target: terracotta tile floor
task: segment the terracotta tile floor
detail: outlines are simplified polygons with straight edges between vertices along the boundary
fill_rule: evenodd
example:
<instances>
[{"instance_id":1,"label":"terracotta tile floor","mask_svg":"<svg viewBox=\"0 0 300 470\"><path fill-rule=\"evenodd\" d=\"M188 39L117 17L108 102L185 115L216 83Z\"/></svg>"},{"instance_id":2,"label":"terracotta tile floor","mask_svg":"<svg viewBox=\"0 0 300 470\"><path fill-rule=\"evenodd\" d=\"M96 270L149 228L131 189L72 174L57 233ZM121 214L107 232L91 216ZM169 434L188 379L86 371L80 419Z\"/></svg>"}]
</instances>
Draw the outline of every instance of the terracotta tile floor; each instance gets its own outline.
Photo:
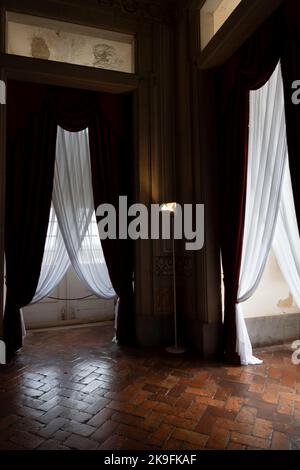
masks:
<instances>
[{"instance_id":1,"label":"terracotta tile floor","mask_svg":"<svg viewBox=\"0 0 300 470\"><path fill-rule=\"evenodd\" d=\"M263 366L245 367L229 367L219 364L203 364L199 359L187 356L173 357L163 351L135 350L122 350L111 342L112 330L110 326L91 327L30 334L27 338L25 347L9 365L0 367L0 449L170 449L300 449L300 366L291 365L291 349L283 346L258 351L264 362Z\"/></svg>"}]
</instances>

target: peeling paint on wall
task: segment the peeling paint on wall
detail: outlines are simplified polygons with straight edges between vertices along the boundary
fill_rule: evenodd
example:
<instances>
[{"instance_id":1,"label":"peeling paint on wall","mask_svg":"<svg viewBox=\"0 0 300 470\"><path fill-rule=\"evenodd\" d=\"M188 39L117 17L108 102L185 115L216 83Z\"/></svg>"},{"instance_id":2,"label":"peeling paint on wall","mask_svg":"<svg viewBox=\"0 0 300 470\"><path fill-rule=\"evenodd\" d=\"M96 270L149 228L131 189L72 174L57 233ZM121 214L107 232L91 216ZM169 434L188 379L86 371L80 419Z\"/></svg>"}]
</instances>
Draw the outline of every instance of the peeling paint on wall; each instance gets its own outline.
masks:
<instances>
[{"instance_id":1,"label":"peeling paint on wall","mask_svg":"<svg viewBox=\"0 0 300 470\"><path fill-rule=\"evenodd\" d=\"M31 53L33 58L43 59L48 60L50 56L50 51L48 46L45 40L41 37L34 36L32 39L31 44Z\"/></svg>"},{"instance_id":2,"label":"peeling paint on wall","mask_svg":"<svg viewBox=\"0 0 300 470\"><path fill-rule=\"evenodd\" d=\"M277 306L280 308L289 308L293 306L293 297L291 293L290 293L288 297L288 298L280 300L278 302Z\"/></svg>"}]
</instances>

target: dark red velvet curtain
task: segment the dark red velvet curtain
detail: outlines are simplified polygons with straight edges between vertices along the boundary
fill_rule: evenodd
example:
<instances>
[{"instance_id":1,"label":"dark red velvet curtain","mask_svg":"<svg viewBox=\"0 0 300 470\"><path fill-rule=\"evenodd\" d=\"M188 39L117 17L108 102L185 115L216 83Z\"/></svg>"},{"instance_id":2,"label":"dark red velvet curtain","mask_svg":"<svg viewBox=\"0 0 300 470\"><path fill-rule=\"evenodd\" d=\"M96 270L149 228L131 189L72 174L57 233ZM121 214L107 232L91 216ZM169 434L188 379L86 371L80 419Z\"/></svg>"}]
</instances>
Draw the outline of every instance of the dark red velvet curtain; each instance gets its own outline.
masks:
<instances>
[{"instance_id":1,"label":"dark red velvet curtain","mask_svg":"<svg viewBox=\"0 0 300 470\"><path fill-rule=\"evenodd\" d=\"M118 217L119 196L127 196L129 206L132 202L133 192L133 163L131 95L119 95L99 94L69 90L55 90L51 102L54 103L58 124L69 131L77 131L88 127L91 159L93 187L95 210L101 203L108 203L114 206ZM135 322L133 284L134 257L132 240L102 240L103 250L112 284L120 299L117 321L117 339L120 344L131 345L135 343Z\"/></svg>"},{"instance_id":2,"label":"dark red velvet curtain","mask_svg":"<svg viewBox=\"0 0 300 470\"><path fill-rule=\"evenodd\" d=\"M299 0L287 0L284 8L285 30L283 38L284 44L284 48L281 59L285 98L285 106L287 133L287 139L291 174L296 212L298 221L298 226L300 229L300 136L300 105L295 105L292 101L292 94L295 90L292 87L293 82L300 79L300 4Z\"/></svg>"},{"instance_id":3,"label":"dark red velvet curtain","mask_svg":"<svg viewBox=\"0 0 300 470\"><path fill-rule=\"evenodd\" d=\"M236 337L235 308L238 291L241 262L244 225L246 191L247 181L248 145L249 107L249 92L264 85L270 77L275 68L280 56L281 45L280 30L280 15L278 12L266 22L220 70L217 78L220 102L219 123L218 123L220 139L219 156L221 208L221 248L224 278L225 294L224 341L225 358L231 362L238 362L236 351Z\"/></svg>"},{"instance_id":4,"label":"dark red velvet curtain","mask_svg":"<svg viewBox=\"0 0 300 470\"><path fill-rule=\"evenodd\" d=\"M9 353L13 353L22 346L21 326L19 309L30 303L36 290L40 273L47 230L52 195L57 125L74 132L89 127L89 131L95 202L96 209L100 203L117 203L119 195L127 195L131 199L133 167L132 162L131 129L131 103L130 96L117 96L78 90L27 84L19 82L10 82L8 89L8 128L5 243L7 270L7 300L4 319L4 337ZM110 242L103 241L103 249L113 286L121 299L117 335L120 343L133 343L135 336L133 290L132 286L133 272L133 248L130 242L114 240Z\"/></svg>"},{"instance_id":5,"label":"dark red velvet curtain","mask_svg":"<svg viewBox=\"0 0 300 470\"><path fill-rule=\"evenodd\" d=\"M128 196L128 207L133 201L133 154L131 134L131 127L132 119L130 106L120 107L120 103L115 102L115 106L119 109L119 118L123 115L122 123L127 122L127 129L122 129L114 119L105 122L101 119L101 115L97 115L95 120L91 124L89 128L94 200L96 209L103 202L111 204L116 208L117 222L117 231L119 216L119 196ZM134 248L132 240L113 240L107 239L102 241L102 245L111 280L115 290L120 298L117 321L117 339L120 344L135 345L135 320L133 286L134 259L133 252ZM107 104L103 102L104 107Z\"/></svg>"},{"instance_id":6,"label":"dark red velvet curtain","mask_svg":"<svg viewBox=\"0 0 300 470\"><path fill-rule=\"evenodd\" d=\"M6 344L8 357L22 346L22 335L20 315L20 309L31 301L35 293L40 273L48 224L52 193L55 155L56 127L52 115L47 111L46 102L46 88L42 86L9 82L7 102L8 106L6 182L5 250L6 254L6 270L7 298L4 317L4 339Z\"/></svg>"}]
</instances>

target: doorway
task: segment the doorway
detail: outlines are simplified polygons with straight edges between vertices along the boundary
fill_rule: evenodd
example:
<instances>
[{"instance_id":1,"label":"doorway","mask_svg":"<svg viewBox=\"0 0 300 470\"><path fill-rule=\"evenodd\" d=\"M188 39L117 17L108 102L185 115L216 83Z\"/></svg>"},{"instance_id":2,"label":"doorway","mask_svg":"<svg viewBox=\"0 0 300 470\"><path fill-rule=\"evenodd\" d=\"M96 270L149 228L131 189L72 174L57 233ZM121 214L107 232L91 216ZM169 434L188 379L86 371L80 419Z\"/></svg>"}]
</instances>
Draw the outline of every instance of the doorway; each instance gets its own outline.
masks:
<instances>
[{"instance_id":1,"label":"doorway","mask_svg":"<svg viewBox=\"0 0 300 470\"><path fill-rule=\"evenodd\" d=\"M101 203L113 203L121 194L129 196L134 190L132 130L132 94L116 95L21 82L9 81L8 86L8 118L7 135L9 164L6 208L8 216L7 261L15 303L14 310L25 307L24 315L27 326L36 327L75 323L97 322L114 319L114 297L123 291L124 306L130 298L130 312L134 319L133 296L131 282L134 265L133 250L125 244L120 247L118 240L107 240L105 248L100 244L95 210ZM49 223L49 211L52 201L65 249L76 271L69 268L61 283L62 276L66 271L62 270L40 299L35 299L36 279L41 273L39 266L47 244L47 238L55 237L53 210L50 210L51 234L46 234ZM113 287L111 293L97 293L97 277L91 267L91 257L96 265L112 269L113 274L109 273ZM43 136L43 147L34 139L37 134L35 126L43 126L46 132ZM38 169L41 160L47 161L49 172ZM80 281L89 274L93 283L86 282L90 289ZM18 297L20 291L27 293L20 302ZM51 115L49 122L39 118ZM99 248L91 239L97 237ZM39 304L26 306L41 299ZM103 280L103 292L108 286ZM47 198L46 204L41 203L42 198ZM70 114L75 120L70 124ZM45 181L48 188L44 194ZM41 240L43 230L46 237ZM44 151L50 146L51 152ZM78 264L83 268L79 271ZM27 205L24 210L24 200ZM20 185L19 174L22 178Z\"/></svg>"},{"instance_id":2,"label":"doorway","mask_svg":"<svg viewBox=\"0 0 300 470\"><path fill-rule=\"evenodd\" d=\"M73 266L71 264L62 279L59 283L56 288L40 301L31 304L22 309L26 329L30 329L71 325L76 324L101 322L114 320L115 312L115 300L100 298L94 294L88 286L84 284L77 274ZM44 254L43 263L52 259L57 241L59 229L58 222L53 206L50 210L49 222ZM93 213L92 219L87 233L82 243L85 248L85 254L86 262L90 261L89 260L88 252L91 244L98 250L101 261L105 262L99 236L95 214ZM95 239L94 243L89 239Z\"/></svg>"},{"instance_id":3,"label":"doorway","mask_svg":"<svg viewBox=\"0 0 300 470\"><path fill-rule=\"evenodd\" d=\"M115 303L113 299L101 299L92 294L90 290L84 285L78 277L72 265L68 270L65 276L57 288L46 298L35 304L29 305L23 309L23 315L26 329L30 329L78 324L94 323L110 321L114 320L114 311Z\"/></svg>"}]
</instances>

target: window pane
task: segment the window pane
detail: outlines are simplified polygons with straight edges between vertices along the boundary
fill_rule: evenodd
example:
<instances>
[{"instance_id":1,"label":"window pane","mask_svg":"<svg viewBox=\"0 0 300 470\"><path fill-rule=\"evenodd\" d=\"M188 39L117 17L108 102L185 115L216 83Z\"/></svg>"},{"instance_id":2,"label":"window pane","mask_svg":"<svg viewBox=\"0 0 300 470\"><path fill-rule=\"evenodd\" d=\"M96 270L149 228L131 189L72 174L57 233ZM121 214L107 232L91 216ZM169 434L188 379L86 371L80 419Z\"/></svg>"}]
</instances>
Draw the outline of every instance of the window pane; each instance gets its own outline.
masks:
<instances>
[{"instance_id":1,"label":"window pane","mask_svg":"<svg viewBox=\"0 0 300 470\"><path fill-rule=\"evenodd\" d=\"M92 216L92 219L85 237L83 241L79 255L80 262L83 264L87 264L91 263L96 264L100 264L98 263L104 264L105 262L104 256L100 240L98 228L96 218L95 211Z\"/></svg>"},{"instance_id":2,"label":"window pane","mask_svg":"<svg viewBox=\"0 0 300 470\"><path fill-rule=\"evenodd\" d=\"M134 36L110 31L76 25L63 22L12 13L7 13L7 36L6 53L41 59L57 61L98 68L113 70L130 73L134 73Z\"/></svg>"},{"instance_id":3,"label":"window pane","mask_svg":"<svg viewBox=\"0 0 300 470\"><path fill-rule=\"evenodd\" d=\"M54 257L56 249L57 249L58 237L58 224L56 215L53 206L51 205L50 213L49 217L49 221L46 240L45 245L43 261L43 265L49 265L53 264Z\"/></svg>"},{"instance_id":4,"label":"window pane","mask_svg":"<svg viewBox=\"0 0 300 470\"><path fill-rule=\"evenodd\" d=\"M95 212L92 214L92 219L82 243L79 253L79 259L82 264L104 264L105 260L99 235ZM48 229L44 253L43 264L48 265L52 264L58 247L60 242L58 228L58 221L53 206L51 206Z\"/></svg>"}]
</instances>

